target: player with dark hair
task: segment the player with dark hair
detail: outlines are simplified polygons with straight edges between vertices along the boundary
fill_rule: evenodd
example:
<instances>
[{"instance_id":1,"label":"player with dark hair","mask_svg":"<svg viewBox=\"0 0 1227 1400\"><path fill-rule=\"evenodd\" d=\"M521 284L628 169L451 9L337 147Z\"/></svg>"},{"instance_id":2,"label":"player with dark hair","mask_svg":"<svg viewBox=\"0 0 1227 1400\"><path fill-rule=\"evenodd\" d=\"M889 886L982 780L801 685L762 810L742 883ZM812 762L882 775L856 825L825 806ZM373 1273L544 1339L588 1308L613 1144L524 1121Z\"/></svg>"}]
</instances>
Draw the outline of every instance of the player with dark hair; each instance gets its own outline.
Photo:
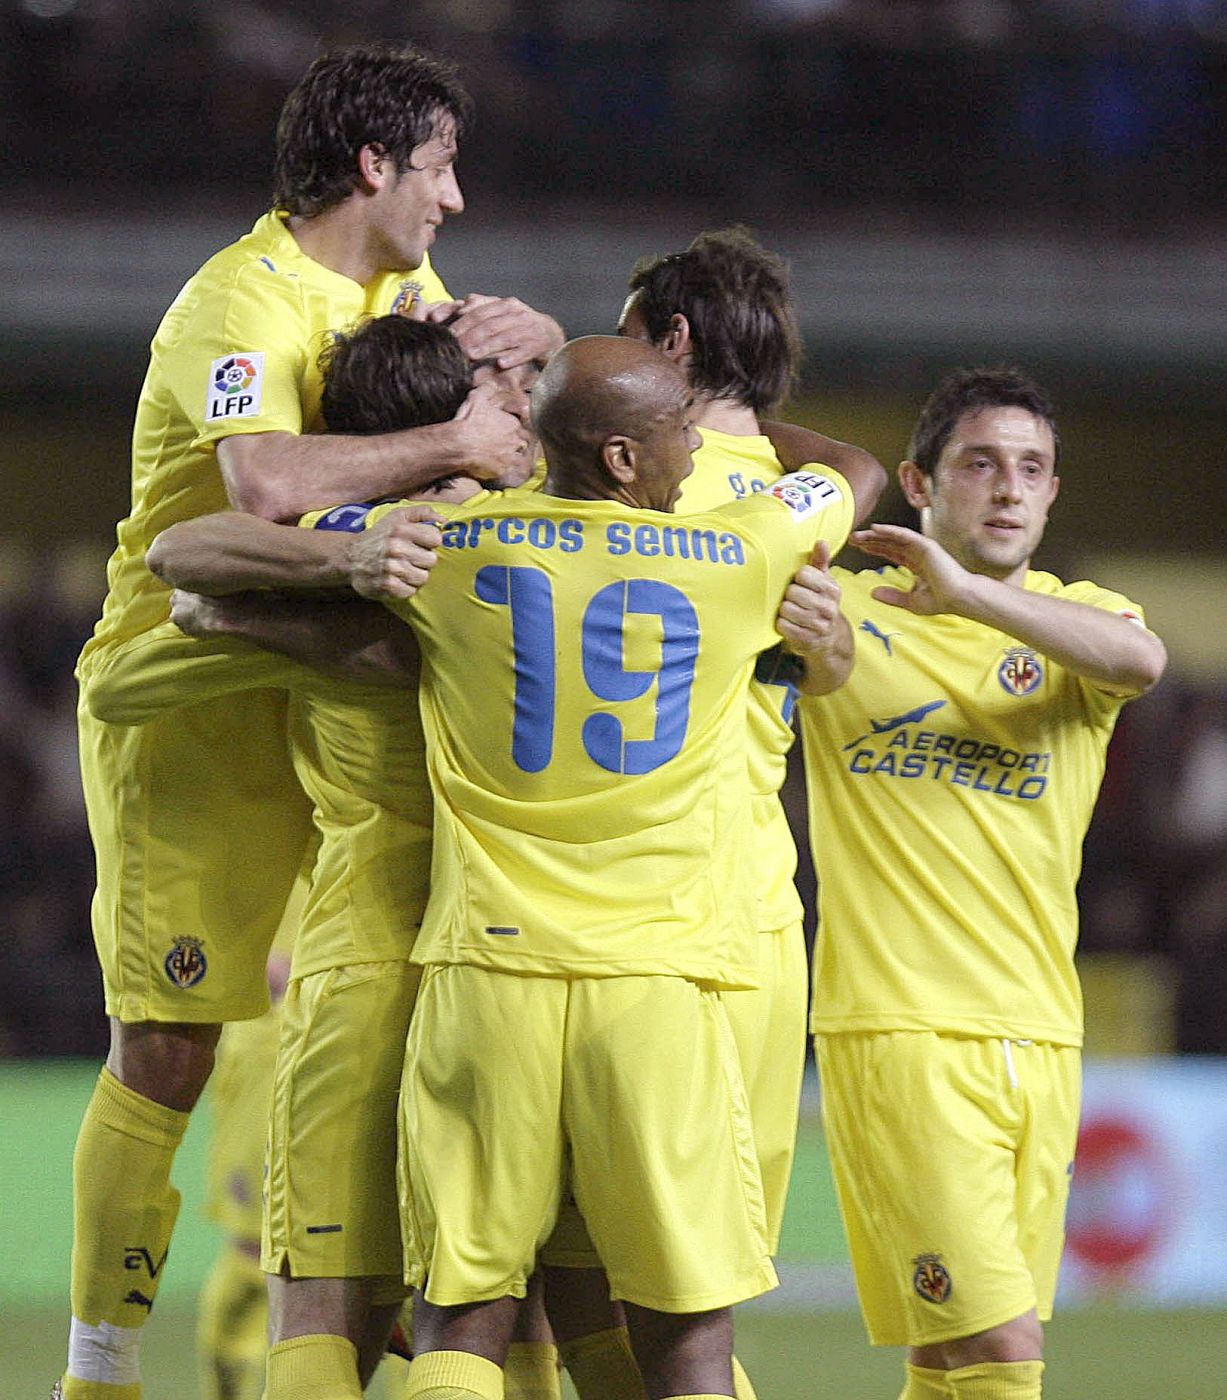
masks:
<instances>
[{"instance_id":1,"label":"player with dark hair","mask_svg":"<svg viewBox=\"0 0 1227 1400\"><path fill-rule=\"evenodd\" d=\"M248 646L197 643L168 621L107 659L84 692L91 711L109 723L148 724L183 706L272 685L288 689L290 752L321 838L305 897L283 1009L265 1181L264 1266L270 1271L271 1341L267 1396L360 1393L382 1354L386 1333L405 1293L397 1217L395 1108L404 1046L419 974L408 959L425 903L430 861L430 800L416 698L416 651L406 630L372 603L329 601L303 607L296 620L317 642L311 659L332 677ZM472 367L450 329L390 314L338 336L325 357L324 409L351 432L391 432L447 417L488 367ZM388 521L394 540L351 530L361 512L347 508L327 514L346 550L329 571L315 555L300 560L300 583L346 585L366 592L407 591L424 578L428 562L401 516ZM523 368L497 374L496 385L513 411L527 415ZM251 518L232 513L220 518L238 537ZM155 541L148 562L157 571L165 545ZM291 538L313 544L326 536L286 531ZM318 1245L312 1237L320 1220L333 1226ZM454 500L467 494L458 480L445 493ZM369 554L377 544L384 552L373 570ZM190 557L179 563L189 576L198 564ZM241 588L247 575L222 581Z\"/></svg>"},{"instance_id":2,"label":"player with dark hair","mask_svg":"<svg viewBox=\"0 0 1227 1400\"><path fill-rule=\"evenodd\" d=\"M84 689L117 649L136 645L167 617L168 591L144 564L147 545L165 526L227 504L277 519L338 499L399 493L454 470L492 477L524 466L526 434L495 386L477 386L447 423L373 436L321 435L319 352L333 333L365 315L448 298L427 257L439 223L464 207L454 172L457 135L467 119L468 100L446 66L414 49L363 46L319 59L292 96L280 147L278 195L291 207L273 209L243 239L210 259L180 292L155 335L134 429L132 510L119 527L103 615L78 664ZM310 814L287 753L285 695L270 688L187 708L140 728L117 729L81 711L81 766L99 878L92 916L112 1030L111 1052L83 1121L75 1158L72 1311L64 1400L136 1400L140 1393L139 1340L162 1275L179 1200L168 1174L190 1113L210 1073L221 1022L260 1015L266 1006L265 955L306 849ZM561 342L557 324L520 303L496 301L503 341L490 352L528 362ZM322 132L332 128L329 189L316 188L309 166ZM344 85L354 111L337 99Z\"/></svg>"},{"instance_id":3,"label":"player with dark hair","mask_svg":"<svg viewBox=\"0 0 1227 1400\"><path fill-rule=\"evenodd\" d=\"M1039 1400L1043 1323L1052 1313L1079 1110L1082 1011L1074 959L1081 846L1103 774L1107 745L1121 706L1159 680L1167 655L1133 603L1088 581L1067 583L1030 567L1057 492L1058 438L1048 395L1016 370L967 370L945 378L925 405L898 477L921 530L879 524L853 535L855 544L886 561L883 569L835 572L856 643L856 668L840 690L800 704L820 900L812 1014L828 1143L870 1341L909 1346L904 1400Z\"/></svg>"}]
</instances>

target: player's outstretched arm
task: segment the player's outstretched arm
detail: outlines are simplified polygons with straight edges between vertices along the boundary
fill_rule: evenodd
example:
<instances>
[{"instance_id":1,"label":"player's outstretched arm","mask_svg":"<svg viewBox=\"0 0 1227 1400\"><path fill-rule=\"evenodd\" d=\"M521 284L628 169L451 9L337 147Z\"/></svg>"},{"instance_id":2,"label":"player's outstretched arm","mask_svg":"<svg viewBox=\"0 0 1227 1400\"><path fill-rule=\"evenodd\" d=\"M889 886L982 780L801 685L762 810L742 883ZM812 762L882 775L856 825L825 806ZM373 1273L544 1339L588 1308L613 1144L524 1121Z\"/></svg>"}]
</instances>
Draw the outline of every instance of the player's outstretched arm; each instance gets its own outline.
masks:
<instances>
[{"instance_id":1,"label":"player's outstretched arm","mask_svg":"<svg viewBox=\"0 0 1227 1400\"><path fill-rule=\"evenodd\" d=\"M830 546L824 541L818 541L809 561L798 571L786 592L777 616L776 629L784 639L787 649L804 661L804 671L796 686L804 695L824 695L836 689L848 679L854 665L854 643L851 628L840 607L842 591L830 571Z\"/></svg>"},{"instance_id":2,"label":"player's outstretched arm","mask_svg":"<svg viewBox=\"0 0 1227 1400\"><path fill-rule=\"evenodd\" d=\"M217 596L263 588L313 590L346 586L371 599L408 598L424 583L434 563L440 538L432 507L417 505L391 512L369 529L359 532L299 529L238 512L221 512L178 523L157 535L146 555L147 566L165 583L187 591Z\"/></svg>"},{"instance_id":3,"label":"player's outstretched arm","mask_svg":"<svg viewBox=\"0 0 1227 1400\"><path fill-rule=\"evenodd\" d=\"M543 361L564 344L565 334L556 320L513 297L498 297L473 293L457 303L443 303L427 309L428 319L445 320L454 315L451 327L471 361L495 360L500 369L508 369L537 360Z\"/></svg>"},{"instance_id":4,"label":"player's outstretched arm","mask_svg":"<svg viewBox=\"0 0 1227 1400\"><path fill-rule=\"evenodd\" d=\"M491 382L475 387L449 422L371 436L305 435L281 432L230 435L217 443L217 458L229 499L236 509L268 520L292 522L309 511L347 500L371 500L412 494L440 476L462 473L484 481L522 474L529 442L521 420L505 409L501 389Z\"/></svg>"},{"instance_id":5,"label":"player's outstretched arm","mask_svg":"<svg viewBox=\"0 0 1227 1400\"><path fill-rule=\"evenodd\" d=\"M361 599L329 601L256 593L238 593L216 598L176 589L171 598L171 621L188 636L199 639L246 642L333 676L402 688L418 684L420 659L412 629L382 606Z\"/></svg>"},{"instance_id":6,"label":"player's outstretched arm","mask_svg":"<svg viewBox=\"0 0 1227 1400\"><path fill-rule=\"evenodd\" d=\"M811 464L824 464L839 472L848 482L855 500L854 524L864 521L877 504L887 480L887 472L872 454L856 446L838 441L805 427L776 421L760 420L760 427L771 443L782 465L791 473Z\"/></svg>"},{"instance_id":7,"label":"player's outstretched arm","mask_svg":"<svg viewBox=\"0 0 1227 1400\"><path fill-rule=\"evenodd\" d=\"M970 618L1001 630L1106 691L1121 695L1140 695L1156 683L1165 670L1167 655L1161 639L1134 620L1082 602L1033 592L964 568L938 542L906 527L876 524L851 536L852 542L864 551L910 569L917 579L911 592L888 587L875 588L872 595L880 601L923 615L950 613Z\"/></svg>"}]
</instances>

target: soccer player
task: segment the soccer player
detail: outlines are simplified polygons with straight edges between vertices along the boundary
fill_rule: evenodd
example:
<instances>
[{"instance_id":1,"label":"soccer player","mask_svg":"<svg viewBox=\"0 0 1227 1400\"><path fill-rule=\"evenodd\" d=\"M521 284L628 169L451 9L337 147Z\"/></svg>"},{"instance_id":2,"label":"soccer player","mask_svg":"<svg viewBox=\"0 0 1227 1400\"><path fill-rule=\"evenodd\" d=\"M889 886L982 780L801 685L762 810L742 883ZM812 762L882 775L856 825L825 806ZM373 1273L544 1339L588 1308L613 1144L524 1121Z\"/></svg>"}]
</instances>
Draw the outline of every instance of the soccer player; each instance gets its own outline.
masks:
<instances>
[{"instance_id":1,"label":"soccer player","mask_svg":"<svg viewBox=\"0 0 1227 1400\"><path fill-rule=\"evenodd\" d=\"M812 1016L829 1148L870 1341L908 1346L904 1400L1033 1400L1041 1395L1042 1321L1051 1316L1078 1120L1081 998L1073 961L1080 849L1103 773L1107 744L1122 704L1155 684L1165 668L1165 649L1130 601L1087 581L1067 583L1030 567L1058 489L1059 439L1050 401L1032 380L1013 370L970 370L949 375L924 406L898 480L920 519L920 531L880 523L853 535L855 544L886 561L883 569L835 573L856 642L856 666L843 688L800 704L820 902Z\"/></svg>"},{"instance_id":2,"label":"soccer player","mask_svg":"<svg viewBox=\"0 0 1227 1400\"><path fill-rule=\"evenodd\" d=\"M410 1035L404 1092L404 1228L412 1273L427 1291L415 1308L414 1394L497 1394L514 1307L557 1210L567 1150L573 1188L618 1297L625 1298L649 1394L732 1394L728 1305L771 1285L761 1194L740 1075L718 989L752 982L754 922L739 833L749 799L744 746L745 689L753 656L773 641L772 620L791 571L820 535L837 548L853 512L851 491L838 475L797 474L762 495L683 523L667 515L690 464L689 392L682 375L649 345L594 336L574 343L548 364L533 403L548 465L544 494L475 499L451 518L430 583L403 610L423 644L423 703L437 811L432 895L415 958L428 966ZM178 528L176 546L212 527L205 519Z\"/></svg>"},{"instance_id":3,"label":"soccer player","mask_svg":"<svg viewBox=\"0 0 1227 1400\"><path fill-rule=\"evenodd\" d=\"M381 437L319 436L319 351L332 332L369 313L448 295L429 264L428 249L443 218L463 208L453 164L470 106L450 67L413 49L360 46L318 59L286 103L278 130L275 208L245 237L210 260L184 287L155 335L134 429L132 512L120 526L103 616L79 663L84 687L114 648L130 645L167 616L167 590L144 566L145 549L160 528L226 504L278 518L339 499L399 492L453 469L490 477L519 464L526 451L521 425L493 389L477 387L449 423ZM207 1080L221 1022L260 1015L266 1006L264 956L303 856L310 814L286 753L284 694L270 689L187 709L140 728L118 729L81 712L81 763L99 877L92 915L112 1029L112 1048L82 1125L75 1159L71 1329L63 1392L67 1400L135 1400L139 1395L139 1339L163 1270L179 1201L168 1174L189 1114ZM556 323L517 304L496 328L492 352L532 359L561 342Z\"/></svg>"},{"instance_id":4,"label":"soccer player","mask_svg":"<svg viewBox=\"0 0 1227 1400\"><path fill-rule=\"evenodd\" d=\"M397 1214L395 1109L406 1035L419 973L407 960L425 903L430 860L430 801L415 691L416 653L407 630L374 605L331 602L302 610L297 622L318 641L310 654L337 678L245 646L203 646L168 622L112 653L85 690L85 703L109 723L148 723L185 704L272 684L288 688L291 754L321 837L302 914L284 1012L271 1124L263 1262L270 1275L272 1349L267 1395L340 1394L344 1385L357 1396L374 1369L404 1290ZM473 369L451 330L389 314L337 338L326 358L323 404L326 418L343 432L386 432L449 418L489 366ZM405 537L406 554L390 554L364 583L360 556L328 576L306 559L305 580L407 590L429 564ZM509 408L526 416L528 366L495 375ZM201 582L202 563L192 556L179 562L184 581ZM446 492L453 500L480 489L468 478ZM338 542L370 546L375 533L339 535ZM411 649L408 656L385 635L388 621ZM341 528L353 518L345 511L327 513L326 523ZM250 518L233 514L219 519L239 531ZM283 534L309 544L322 537L286 529ZM164 547L156 542L149 559L156 569ZM240 554L236 566L250 576L251 560Z\"/></svg>"},{"instance_id":5,"label":"soccer player","mask_svg":"<svg viewBox=\"0 0 1227 1400\"><path fill-rule=\"evenodd\" d=\"M694 397L694 420L702 438L675 510L688 515L761 491L804 462L824 463L840 472L853 489L858 521L870 512L886 479L883 469L869 453L802 428L765 420L786 397L796 376L802 349L784 264L741 227L703 232L683 251L640 260L633 271L618 333L653 343L686 372ZM797 692L789 680L793 649L822 652L825 682L834 687L852 663L852 643L822 546L819 560L806 567L802 581L811 600L821 592L823 617L818 619L812 602L804 635L794 629L786 600L779 624L788 646L778 645L760 657L750 689L749 726L755 865L758 986L725 997L746 1083L766 1201L770 1250L777 1251L793 1155L805 1051L807 968L801 903L795 887L796 849L779 796L794 735L791 721ZM639 1382L628 1374L626 1334L608 1308L608 1289L577 1272L593 1263L581 1226L568 1216L543 1256L549 1264L550 1310L562 1353L582 1394L634 1393ZM753 1395L749 1381L737 1366L738 1396Z\"/></svg>"}]
</instances>

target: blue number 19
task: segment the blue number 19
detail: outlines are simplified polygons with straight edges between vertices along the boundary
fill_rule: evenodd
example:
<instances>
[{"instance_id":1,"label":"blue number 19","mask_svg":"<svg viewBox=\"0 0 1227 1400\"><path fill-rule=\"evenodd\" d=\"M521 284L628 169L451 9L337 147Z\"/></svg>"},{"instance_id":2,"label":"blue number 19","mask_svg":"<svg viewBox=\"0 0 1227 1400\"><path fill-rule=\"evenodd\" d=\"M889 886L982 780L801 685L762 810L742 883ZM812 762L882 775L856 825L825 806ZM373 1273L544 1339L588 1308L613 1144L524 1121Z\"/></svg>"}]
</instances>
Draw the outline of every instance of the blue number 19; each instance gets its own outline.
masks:
<instances>
[{"instance_id":1,"label":"blue number 19","mask_svg":"<svg viewBox=\"0 0 1227 1400\"><path fill-rule=\"evenodd\" d=\"M583 721L582 738L586 753L601 767L611 772L640 775L655 770L676 756L685 740L699 639L698 617L688 598L677 587L655 580L636 579L607 585L592 598L585 611L580 639L584 678L595 698L612 702L638 699L656 682L655 725L651 739L625 740L622 722L612 713L598 710ZM513 761L525 772L540 772L552 758L556 696L555 633L552 588L546 572L528 567L485 566L477 572L475 583L478 598L510 607L516 683L512 745ZM662 624L661 663L657 671L629 671L622 662L627 614L659 616Z\"/></svg>"}]
</instances>

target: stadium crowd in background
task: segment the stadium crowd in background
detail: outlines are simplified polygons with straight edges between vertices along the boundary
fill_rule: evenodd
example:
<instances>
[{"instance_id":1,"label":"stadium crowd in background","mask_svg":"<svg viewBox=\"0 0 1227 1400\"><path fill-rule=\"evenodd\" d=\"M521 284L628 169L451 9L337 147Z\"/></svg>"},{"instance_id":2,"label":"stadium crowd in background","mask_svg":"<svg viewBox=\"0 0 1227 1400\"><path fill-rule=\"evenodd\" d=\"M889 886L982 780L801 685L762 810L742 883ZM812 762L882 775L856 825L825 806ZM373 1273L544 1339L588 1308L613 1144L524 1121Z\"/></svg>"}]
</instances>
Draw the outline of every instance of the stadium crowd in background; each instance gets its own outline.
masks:
<instances>
[{"instance_id":1,"label":"stadium crowd in background","mask_svg":"<svg viewBox=\"0 0 1227 1400\"><path fill-rule=\"evenodd\" d=\"M715 190L745 218L821 201L826 224L868 207L897 222L934 208L1005 219L987 170L1006 159L1030 197L1007 216L1047 230L1056 211L1120 229L1168 227L1218 211L1226 169L1217 124L1227 84L1223 7L1200 0L847 0L732 0L647 7L599 0L477 0L462 7L438 0L413 7L414 36L465 63L484 122L500 136L465 155L484 187L505 201L616 200L623 191L701 199ZM401 35L405 15L385 0L360 0L339 17L331 6L276 0L212 8L143 1L34 0L4 9L0 69L6 141L15 154L0 176L17 199L47 158L84 158L92 180L55 190L56 200L144 198L149 181L219 197L263 191L266 140L284 93L323 42ZM730 137L743 131L753 111L754 141L772 160L728 160Z\"/></svg>"}]
</instances>

